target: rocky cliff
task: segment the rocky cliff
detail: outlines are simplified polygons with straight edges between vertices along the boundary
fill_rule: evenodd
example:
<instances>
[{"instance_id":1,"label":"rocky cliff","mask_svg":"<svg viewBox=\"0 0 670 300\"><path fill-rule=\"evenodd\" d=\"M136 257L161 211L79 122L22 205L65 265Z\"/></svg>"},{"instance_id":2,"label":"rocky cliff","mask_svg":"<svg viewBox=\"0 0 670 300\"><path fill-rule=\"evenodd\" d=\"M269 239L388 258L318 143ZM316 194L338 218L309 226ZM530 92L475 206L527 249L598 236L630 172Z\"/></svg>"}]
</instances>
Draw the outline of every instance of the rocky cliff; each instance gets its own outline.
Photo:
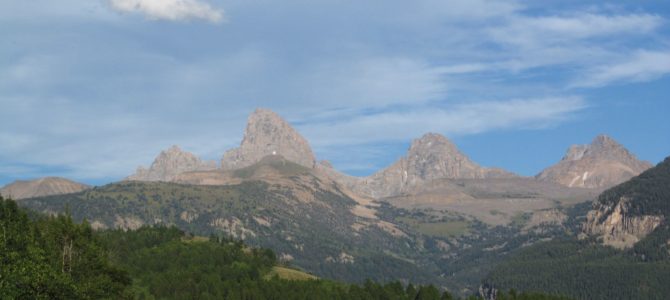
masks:
<instances>
[{"instance_id":1,"label":"rocky cliff","mask_svg":"<svg viewBox=\"0 0 670 300\"><path fill-rule=\"evenodd\" d=\"M667 221L667 217L670 212L670 158L666 158L666 160L655 167L648 170L626 182L608 190L602 193L594 203L593 208L589 213L583 228L585 234L601 237L604 244L620 248L629 248L652 232Z\"/></svg>"},{"instance_id":2,"label":"rocky cliff","mask_svg":"<svg viewBox=\"0 0 670 300\"><path fill-rule=\"evenodd\" d=\"M629 208L628 203L632 200L623 196L618 203L614 205L596 205L595 209L589 212L584 228L586 234L593 235L601 237L604 244L619 248L629 248L656 229L666 218L662 215L646 215L636 216L629 213Z\"/></svg>"},{"instance_id":3,"label":"rocky cliff","mask_svg":"<svg viewBox=\"0 0 670 300\"><path fill-rule=\"evenodd\" d=\"M429 133L413 141L406 155L389 167L366 178L362 179L354 189L364 194L377 198L387 197L402 194L433 180L440 179L472 179L495 178L509 178L517 176L500 169L484 168L473 162L445 137L434 133Z\"/></svg>"},{"instance_id":4,"label":"rocky cliff","mask_svg":"<svg viewBox=\"0 0 670 300\"><path fill-rule=\"evenodd\" d=\"M126 180L147 181L171 181L176 176L184 172L216 170L216 162L212 161L203 161L191 153L182 150L177 146L173 146L168 149L161 152L148 169L141 167L137 169L136 173L126 178Z\"/></svg>"},{"instance_id":5,"label":"rocky cliff","mask_svg":"<svg viewBox=\"0 0 670 300\"><path fill-rule=\"evenodd\" d=\"M87 185L75 182L64 178L54 177L46 177L33 180L19 180L9 184L0 189L0 195L11 198L15 200L29 198L54 195L67 194L79 192L91 188Z\"/></svg>"},{"instance_id":6,"label":"rocky cliff","mask_svg":"<svg viewBox=\"0 0 670 300\"><path fill-rule=\"evenodd\" d=\"M258 162L263 158L269 155L280 155L288 160L309 168L315 168L315 157L306 139L302 137L299 133L277 114L267 109L257 109L249 116L247 126L240 147L227 151L223 156L221 163L223 170L231 170L243 168Z\"/></svg>"},{"instance_id":7,"label":"rocky cliff","mask_svg":"<svg viewBox=\"0 0 670 300\"><path fill-rule=\"evenodd\" d=\"M570 187L578 187L602 189L610 187L623 182L637 175L651 167L650 163L639 160L625 148L610 137L603 135L599 135L594 139L590 145L574 145L570 147L566 154L559 163L544 170L535 177L539 180L558 183Z\"/></svg>"}]
</instances>

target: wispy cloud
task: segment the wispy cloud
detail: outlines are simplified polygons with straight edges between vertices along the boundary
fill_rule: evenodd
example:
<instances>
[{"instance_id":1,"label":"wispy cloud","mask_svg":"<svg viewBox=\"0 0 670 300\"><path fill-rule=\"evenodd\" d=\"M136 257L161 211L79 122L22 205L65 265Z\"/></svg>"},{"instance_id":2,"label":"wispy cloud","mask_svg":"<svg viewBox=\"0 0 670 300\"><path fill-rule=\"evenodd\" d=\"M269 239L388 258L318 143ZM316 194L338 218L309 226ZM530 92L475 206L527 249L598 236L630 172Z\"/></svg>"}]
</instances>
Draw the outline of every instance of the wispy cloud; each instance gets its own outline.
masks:
<instances>
[{"instance_id":1,"label":"wispy cloud","mask_svg":"<svg viewBox=\"0 0 670 300\"><path fill-rule=\"evenodd\" d=\"M571 96L534 99L522 99L491 101L483 101L462 103L439 108L435 107L422 107L357 115L348 119L331 120L324 122L313 122L301 128L314 144L320 147L331 145L350 145L368 143L407 141L429 132L437 132L452 136L458 136L485 132L497 130L531 128L535 129L555 125L571 117L575 113L588 107L588 103L580 97Z\"/></svg>"},{"instance_id":2,"label":"wispy cloud","mask_svg":"<svg viewBox=\"0 0 670 300\"><path fill-rule=\"evenodd\" d=\"M273 108L299 126L325 160L335 156L340 164L368 166L360 161L332 150L362 143L402 143L429 131L460 136L498 131L563 125L597 99L580 99L578 87L595 87L655 79L670 72L665 13L641 10L610 10L597 3L593 6L550 5L508 0L422 0L410 5L402 1L254 1L148 0L60 1L38 0L30 1L0 1L0 151L0 165L47 166L81 178L124 177L140 164L148 164L159 150L174 143L212 160L241 140L246 114L258 106ZM199 23L192 26L141 26L117 12L136 14L152 20L222 22L228 15L236 19L225 27ZM387 155L385 149L358 154L367 159ZM225 3L225 12L213 3Z\"/></svg>"},{"instance_id":3,"label":"wispy cloud","mask_svg":"<svg viewBox=\"0 0 670 300\"><path fill-rule=\"evenodd\" d=\"M588 71L586 75L573 83L572 86L577 87L597 87L618 82L637 82L648 81L670 73L670 51L664 52L644 51L642 50L637 52L625 61L608 65L598 66Z\"/></svg>"},{"instance_id":4,"label":"wispy cloud","mask_svg":"<svg viewBox=\"0 0 670 300\"><path fill-rule=\"evenodd\" d=\"M601 36L629 34L638 35L652 31L661 25L663 20L660 16L649 14L637 14L613 15L590 13L577 13L572 15L531 16L513 15L506 25L491 29L491 35L500 42L525 47L536 47L559 43L573 43L579 40Z\"/></svg>"},{"instance_id":5,"label":"wispy cloud","mask_svg":"<svg viewBox=\"0 0 670 300\"><path fill-rule=\"evenodd\" d=\"M122 12L138 12L144 14L148 19L159 20L180 21L194 19L200 19L215 23L220 22L224 20L224 13L222 9L217 9L206 3L201 2L197 0L109 0L111 7Z\"/></svg>"}]
</instances>

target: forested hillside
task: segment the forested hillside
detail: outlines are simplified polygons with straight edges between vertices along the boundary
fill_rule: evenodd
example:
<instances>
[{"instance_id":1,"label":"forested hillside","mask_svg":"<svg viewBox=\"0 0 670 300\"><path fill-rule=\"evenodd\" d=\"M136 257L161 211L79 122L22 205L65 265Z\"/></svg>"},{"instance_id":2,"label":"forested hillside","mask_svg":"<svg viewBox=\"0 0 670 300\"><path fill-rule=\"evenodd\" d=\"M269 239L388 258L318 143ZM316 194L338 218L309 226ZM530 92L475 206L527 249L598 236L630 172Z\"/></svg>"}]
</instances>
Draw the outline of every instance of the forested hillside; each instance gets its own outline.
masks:
<instances>
[{"instance_id":1,"label":"forested hillside","mask_svg":"<svg viewBox=\"0 0 670 300\"><path fill-rule=\"evenodd\" d=\"M406 235L392 235L393 227L384 228L376 224L380 220L360 217L352 212L358 203L335 190L324 186L314 177L305 176L286 179L290 183L296 182L301 186L289 188L279 184L275 185L260 181L252 181L226 186L205 186L152 182L125 182L112 184L75 194L26 199L20 202L20 206L43 213L63 213L67 207L76 221L88 219L95 228L138 228L144 225L173 225L185 231L204 236L211 234L226 234L249 244L273 249L280 258L324 277L361 283L368 277L383 281L399 280L425 283L432 282L432 274L437 273L437 268L428 261L420 267L408 261L419 251Z\"/></svg>"},{"instance_id":2,"label":"forested hillside","mask_svg":"<svg viewBox=\"0 0 670 300\"><path fill-rule=\"evenodd\" d=\"M650 262L645 262L635 258L631 253L600 245L591 241L563 240L538 244L523 250L519 253L510 257L496 267L485 282L490 285L506 289L512 288L523 291L541 291L546 293L567 295L579 299L666 299L670 292L670 261L666 260Z\"/></svg>"},{"instance_id":3,"label":"forested hillside","mask_svg":"<svg viewBox=\"0 0 670 300\"><path fill-rule=\"evenodd\" d=\"M600 204L611 205L623 198L633 199L628 205L628 209L627 213L633 215L670 215L670 156L661 163L626 182L610 189L602 193L597 200Z\"/></svg>"},{"instance_id":4,"label":"forested hillside","mask_svg":"<svg viewBox=\"0 0 670 300\"><path fill-rule=\"evenodd\" d=\"M119 230L96 232L86 222L76 225L69 216L39 217L34 221L12 201L0 199L0 224L3 232L0 238L0 298L5 299L261 299L451 299L450 294L441 292L433 286L404 286L398 282L382 285L369 281L362 285L352 285L326 280L284 280L272 270L277 264L275 253L269 249L251 248L239 241L213 236L208 239L190 237L174 227L144 227L134 231Z\"/></svg>"},{"instance_id":5,"label":"forested hillside","mask_svg":"<svg viewBox=\"0 0 670 300\"><path fill-rule=\"evenodd\" d=\"M634 178L601 194L594 206L602 211L611 212L613 206L620 205L626 207L621 218L629 220L646 215L658 216L661 221L651 232L629 248L617 249L603 245L598 236L582 239L571 238L542 243L531 246L507 258L492 271L485 282L489 285L526 291L539 291L567 295L581 299L666 299L670 292L670 230L667 219L670 208L670 158L666 158L664 162ZM622 228L632 227L632 221L626 221Z\"/></svg>"}]
</instances>

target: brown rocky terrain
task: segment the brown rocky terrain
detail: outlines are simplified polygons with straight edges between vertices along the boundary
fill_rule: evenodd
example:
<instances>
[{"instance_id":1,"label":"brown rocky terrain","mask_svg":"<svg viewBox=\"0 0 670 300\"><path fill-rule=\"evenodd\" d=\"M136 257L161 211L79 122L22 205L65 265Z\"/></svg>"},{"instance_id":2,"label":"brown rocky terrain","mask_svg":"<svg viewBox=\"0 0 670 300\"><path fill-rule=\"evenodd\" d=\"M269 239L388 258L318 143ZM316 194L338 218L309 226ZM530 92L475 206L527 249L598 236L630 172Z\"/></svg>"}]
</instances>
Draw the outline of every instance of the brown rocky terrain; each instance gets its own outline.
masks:
<instances>
[{"instance_id":1,"label":"brown rocky terrain","mask_svg":"<svg viewBox=\"0 0 670 300\"><path fill-rule=\"evenodd\" d=\"M252 181L259 181L267 183L274 187L292 191L298 201L309 203L315 201L314 190L323 190L342 195L353 200L357 203L352 210L353 214L363 218L376 219L375 208L378 204L372 199L359 196L337 182L330 177L312 168L308 168L286 159L280 155L268 155L255 164L240 169L186 172L172 178L173 182L184 184L203 185L234 185Z\"/></svg>"},{"instance_id":2,"label":"brown rocky terrain","mask_svg":"<svg viewBox=\"0 0 670 300\"><path fill-rule=\"evenodd\" d=\"M514 219L524 214L531 214L560 207L567 207L594 199L597 195L597 191L583 188L569 188L558 184L547 182L540 182L531 178L490 178L486 179L440 179L425 183L421 188L412 190L405 194L397 196L384 198L383 200L395 206L408 209L424 209L447 210L473 216L483 222L492 225L503 225L511 223Z\"/></svg>"},{"instance_id":3,"label":"brown rocky terrain","mask_svg":"<svg viewBox=\"0 0 670 300\"><path fill-rule=\"evenodd\" d=\"M203 161L191 153L182 150L177 146L175 145L166 150L162 151L156 158L149 168L139 167L136 172L136 173L126 178L126 180L147 181L171 181L173 177L184 172L213 170L216 169L216 162L212 161Z\"/></svg>"},{"instance_id":4,"label":"brown rocky terrain","mask_svg":"<svg viewBox=\"0 0 670 300\"><path fill-rule=\"evenodd\" d=\"M626 181L651 167L650 163L638 160L634 155L613 139L605 135L598 135L590 145L574 145L570 147L566 154L559 163L544 170L536 176L537 180L558 183L570 187L580 187L600 189L604 189Z\"/></svg>"},{"instance_id":5,"label":"brown rocky terrain","mask_svg":"<svg viewBox=\"0 0 670 300\"><path fill-rule=\"evenodd\" d=\"M54 177L46 177L33 180L19 180L9 184L0 189L0 195L11 198L15 200L22 199L45 196L67 194L79 192L90 188L90 186L72 181L64 178Z\"/></svg>"},{"instance_id":6,"label":"brown rocky terrain","mask_svg":"<svg viewBox=\"0 0 670 300\"><path fill-rule=\"evenodd\" d=\"M289 160L309 168L313 168L316 162L315 157L306 139L302 137L299 133L277 114L267 109L257 109L249 116L246 129L240 147L227 151L223 156L221 163L223 170L231 170L243 168L258 162L263 158L269 155L280 155Z\"/></svg>"},{"instance_id":7,"label":"brown rocky terrain","mask_svg":"<svg viewBox=\"0 0 670 300\"><path fill-rule=\"evenodd\" d=\"M351 189L374 198L381 198L399 195L414 190L431 181L438 179L473 179L496 178L513 178L518 176L500 169L482 167L472 161L444 136L433 133L429 133L413 141L405 157L401 158L391 166L357 182Z\"/></svg>"}]
</instances>

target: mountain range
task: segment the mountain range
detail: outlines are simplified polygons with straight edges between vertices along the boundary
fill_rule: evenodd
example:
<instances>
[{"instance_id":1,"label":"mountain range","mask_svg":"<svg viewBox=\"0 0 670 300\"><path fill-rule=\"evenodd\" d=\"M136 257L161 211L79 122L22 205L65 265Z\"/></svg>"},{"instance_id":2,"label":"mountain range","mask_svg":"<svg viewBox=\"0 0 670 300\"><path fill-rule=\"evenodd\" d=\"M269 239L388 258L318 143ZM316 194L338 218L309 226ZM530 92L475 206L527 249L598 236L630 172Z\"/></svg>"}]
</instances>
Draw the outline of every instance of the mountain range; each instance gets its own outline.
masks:
<instances>
[{"instance_id":1,"label":"mountain range","mask_svg":"<svg viewBox=\"0 0 670 300\"><path fill-rule=\"evenodd\" d=\"M366 177L356 177L341 173L324 161L318 161L307 140L277 114L265 109L258 109L250 115L240 147L224 152L220 165L200 158L175 146L161 152L148 168L142 167L122 181L99 187L75 189L54 188L21 198L20 205L45 214L62 213L67 206L75 220L86 219L96 229L115 228L132 229L148 225L173 225L198 235L223 234L275 250L283 260L322 277L361 282L366 278L435 283L464 295L476 291L480 280L508 255L533 244L561 237L600 236L603 243L630 248L663 223L655 213L630 217L631 206L594 200L602 191L631 179L650 168L651 164L641 161L611 138L603 135L596 137L590 145L571 146L562 160L533 177L523 177L501 169L484 167L471 160L443 135L429 133L413 141L406 154L390 166Z\"/></svg>"},{"instance_id":2,"label":"mountain range","mask_svg":"<svg viewBox=\"0 0 670 300\"><path fill-rule=\"evenodd\" d=\"M396 196L419 191L431 181L447 179L511 179L523 177L502 169L483 167L472 161L444 136L436 133L428 133L412 142L407 154L391 165L367 177L354 177L339 172L326 162L318 162L307 140L302 136L287 122L277 114L267 109L257 109L249 116L247 126L240 147L225 152L218 169L214 162L203 162L194 155L181 150L176 145L160 153L148 169L140 167L134 175L129 176L126 180L151 181L172 181L178 177L184 182L188 172L234 170L250 166L267 156L278 155L290 161L324 174L355 192L361 195L377 199ZM556 164L547 168L533 178L539 181L559 184L565 186L603 190L625 181L651 167L650 163L639 160L621 145L606 135L598 135L590 145L574 145L569 148L563 159Z\"/></svg>"}]
</instances>

